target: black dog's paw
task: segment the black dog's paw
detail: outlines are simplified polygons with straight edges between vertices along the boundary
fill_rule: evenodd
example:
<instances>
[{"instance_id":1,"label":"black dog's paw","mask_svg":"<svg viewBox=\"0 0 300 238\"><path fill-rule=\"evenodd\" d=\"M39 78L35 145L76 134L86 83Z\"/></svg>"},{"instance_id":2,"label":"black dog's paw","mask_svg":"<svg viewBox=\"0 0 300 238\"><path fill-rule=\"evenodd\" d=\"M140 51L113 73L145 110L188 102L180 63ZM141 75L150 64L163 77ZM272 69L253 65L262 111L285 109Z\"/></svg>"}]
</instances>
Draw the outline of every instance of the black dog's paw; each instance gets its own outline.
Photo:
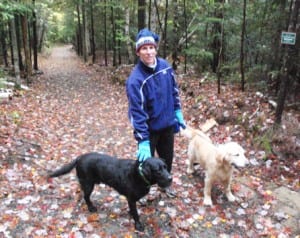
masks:
<instances>
[{"instance_id":1,"label":"black dog's paw","mask_svg":"<svg viewBox=\"0 0 300 238\"><path fill-rule=\"evenodd\" d=\"M135 229L140 232L143 232L144 230L144 225L142 223L138 222L136 222L135 225Z\"/></svg>"},{"instance_id":2,"label":"black dog's paw","mask_svg":"<svg viewBox=\"0 0 300 238\"><path fill-rule=\"evenodd\" d=\"M92 205L88 206L89 213L90 212L94 212L92 213L97 212L97 208L93 205Z\"/></svg>"}]
</instances>

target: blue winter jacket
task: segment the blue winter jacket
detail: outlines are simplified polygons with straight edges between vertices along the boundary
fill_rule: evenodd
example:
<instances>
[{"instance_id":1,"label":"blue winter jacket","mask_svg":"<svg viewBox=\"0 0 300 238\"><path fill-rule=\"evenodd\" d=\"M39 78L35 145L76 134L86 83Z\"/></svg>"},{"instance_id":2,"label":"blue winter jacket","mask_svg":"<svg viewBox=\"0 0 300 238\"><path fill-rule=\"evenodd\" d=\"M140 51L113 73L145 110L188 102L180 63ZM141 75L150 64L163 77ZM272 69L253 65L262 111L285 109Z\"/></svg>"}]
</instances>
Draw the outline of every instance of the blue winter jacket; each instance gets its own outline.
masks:
<instances>
[{"instance_id":1,"label":"blue winter jacket","mask_svg":"<svg viewBox=\"0 0 300 238\"><path fill-rule=\"evenodd\" d=\"M175 78L174 72L172 68L166 60L157 57L157 64L155 69L150 68L144 64L140 59L126 82L126 91L129 103L129 107L128 112L130 121L134 129L134 134L135 138L138 142L146 140L149 140L149 133L152 131L158 131L176 125L177 121L175 119L175 110L180 109L181 108L178 88Z\"/></svg>"}]
</instances>

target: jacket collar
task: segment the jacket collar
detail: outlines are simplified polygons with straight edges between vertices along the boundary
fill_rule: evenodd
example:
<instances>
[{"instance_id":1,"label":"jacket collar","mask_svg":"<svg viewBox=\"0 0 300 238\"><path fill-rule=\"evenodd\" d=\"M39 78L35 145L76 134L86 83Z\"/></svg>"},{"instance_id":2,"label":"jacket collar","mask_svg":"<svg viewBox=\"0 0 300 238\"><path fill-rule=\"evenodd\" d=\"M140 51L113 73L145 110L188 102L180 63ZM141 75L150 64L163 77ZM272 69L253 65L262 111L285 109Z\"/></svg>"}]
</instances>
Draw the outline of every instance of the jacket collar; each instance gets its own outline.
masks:
<instances>
[{"instance_id":1,"label":"jacket collar","mask_svg":"<svg viewBox=\"0 0 300 238\"><path fill-rule=\"evenodd\" d=\"M138 60L138 65L144 70L149 73L154 73L158 67L159 61L157 57L156 58L156 67L154 68L152 68L146 65L139 59Z\"/></svg>"}]
</instances>

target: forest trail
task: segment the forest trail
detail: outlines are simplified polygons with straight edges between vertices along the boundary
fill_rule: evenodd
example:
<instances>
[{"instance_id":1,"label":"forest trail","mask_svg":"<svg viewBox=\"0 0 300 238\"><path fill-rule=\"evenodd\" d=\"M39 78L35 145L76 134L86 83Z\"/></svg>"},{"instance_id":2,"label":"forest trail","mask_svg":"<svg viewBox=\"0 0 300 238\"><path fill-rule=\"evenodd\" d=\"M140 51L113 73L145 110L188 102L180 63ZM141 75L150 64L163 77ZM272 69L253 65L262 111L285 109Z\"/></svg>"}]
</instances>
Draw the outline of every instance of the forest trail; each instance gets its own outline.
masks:
<instances>
[{"instance_id":1,"label":"forest trail","mask_svg":"<svg viewBox=\"0 0 300 238\"><path fill-rule=\"evenodd\" d=\"M46 109L54 114L55 120L58 116L59 123L53 123L58 128L53 128L53 132L62 129L61 136L68 136L79 141L78 147L82 148L82 152L93 151L104 151L109 154L127 157L124 153L116 151L116 146L120 143L132 143L135 141L128 139L131 134L131 129L127 117L127 106L126 102L125 89L118 85L114 85L109 82L107 71L101 69L97 72L92 68L88 68L76 55L69 45L54 48L51 54L46 60L42 62L41 66L47 79L43 82L46 87L42 95L46 104Z\"/></svg>"},{"instance_id":2,"label":"forest trail","mask_svg":"<svg viewBox=\"0 0 300 238\"><path fill-rule=\"evenodd\" d=\"M3 104L5 116L1 122L1 168L1 176L6 177L2 182L1 211L6 211L1 214L3 223L0 227L0 236L11 237L70 237L76 230L73 223L80 223L78 230L91 229L95 225L95 233L106 238L104 224L100 227L86 219L95 219L85 210L85 206L77 207L78 184L75 175L67 176L49 183L45 179L47 172L54 169L84 153L93 151L102 152L122 158L132 158L135 154L135 143L127 116L127 105L124 87L108 81L107 71L99 69L88 68L76 55L70 46L59 46L53 48L50 55L40 57L40 68L43 74L34 80L29 91L24 96L15 98L8 104ZM102 197L118 196L110 189L101 192ZM126 206L123 201L125 220L131 225ZM112 234L117 233L112 226L106 225ZM77 222L71 217L65 219L76 211ZM109 213L103 212L104 220L109 218ZM115 227L120 228L117 222Z\"/></svg>"},{"instance_id":3,"label":"forest trail","mask_svg":"<svg viewBox=\"0 0 300 238\"><path fill-rule=\"evenodd\" d=\"M149 193L147 206L138 206L139 212L146 229L144 234L135 234L133 221L128 214L128 206L125 199L110 188L101 185L96 187L92 197L100 212L93 214L89 213L85 205L80 198L79 188L74 171L68 175L49 180L46 179L47 173L85 152L97 151L123 158L135 159L136 145L127 116L127 102L124 85L111 83L111 72L104 67L85 65L76 55L70 46L57 46L52 49L51 54L40 57L40 70L45 73L34 79L29 91L5 103L0 104L0 173L1 183L0 208L0 237L74 237L78 238L87 237L183 237L234 237L238 238L251 237L295 237L299 230L300 216L297 208L300 195L272 182L266 185L258 165L236 173L232 187L233 191L242 201L238 203L230 203L223 197L223 191L216 186L213 192L213 200L215 205L211 208L203 206L203 174L200 169L192 176L187 176L185 161L186 157L187 141L179 136L175 136L175 155L173 171L173 185L179 195L175 199L169 199L154 186ZM215 133L226 137L227 130L220 126ZM199 114L198 108L190 112L189 122ZM256 161L260 166L264 167L264 162ZM203 87L204 93L209 93L209 89ZM253 150L251 155L258 155ZM217 103L206 100L213 105ZM189 105L185 102L187 110ZM254 98L251 94L248 98Z\"/></svg>"}]
</instances>

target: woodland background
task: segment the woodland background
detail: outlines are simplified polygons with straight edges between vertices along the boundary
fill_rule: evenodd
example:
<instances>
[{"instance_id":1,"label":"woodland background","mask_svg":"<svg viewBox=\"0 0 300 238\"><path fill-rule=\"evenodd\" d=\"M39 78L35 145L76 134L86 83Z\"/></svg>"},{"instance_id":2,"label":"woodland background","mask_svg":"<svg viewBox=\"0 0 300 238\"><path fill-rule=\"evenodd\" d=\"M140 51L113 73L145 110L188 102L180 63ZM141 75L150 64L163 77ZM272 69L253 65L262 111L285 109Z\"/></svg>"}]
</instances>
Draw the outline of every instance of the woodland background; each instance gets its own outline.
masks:
<instances>
[{"instance_id":1,"label":"woodland background","mask_svg":"<svg viewBox=\"0 0 300 238\"><path fill-rule=\"evenodd\" d=\"M30 81L31 74L38 69L38 52L46 49L54 43L72 43L78 53L85 62L97 63L106 66L110 65L115 66L132 64L135 60L134 45L134 37L140 28L147 27L161 35L160 48L161 56L169 59L176 70L179 64L183 64L183 73L193 72L199 75L208 74L210 79L217 79L219 92L221 83L231 81L239 82L242 92L247 87L254 87L260 90L266 91L276 97L276 123L280 124L286 98L292 99L292 106L299 106L297 95L299 88L299 47L300 43L297 39L295 44L280 44L281 32L294 32L299 40L299 0L242 1L238 0L210 0L202 1L168 0L162 1L150 0L128 1L105 0L101 1L91 0L45 1L31 0L5 0L0 3L1 58L3 66L1 71L13 66L17 85L20 75Z\"/></svg>"}]
</instances>

